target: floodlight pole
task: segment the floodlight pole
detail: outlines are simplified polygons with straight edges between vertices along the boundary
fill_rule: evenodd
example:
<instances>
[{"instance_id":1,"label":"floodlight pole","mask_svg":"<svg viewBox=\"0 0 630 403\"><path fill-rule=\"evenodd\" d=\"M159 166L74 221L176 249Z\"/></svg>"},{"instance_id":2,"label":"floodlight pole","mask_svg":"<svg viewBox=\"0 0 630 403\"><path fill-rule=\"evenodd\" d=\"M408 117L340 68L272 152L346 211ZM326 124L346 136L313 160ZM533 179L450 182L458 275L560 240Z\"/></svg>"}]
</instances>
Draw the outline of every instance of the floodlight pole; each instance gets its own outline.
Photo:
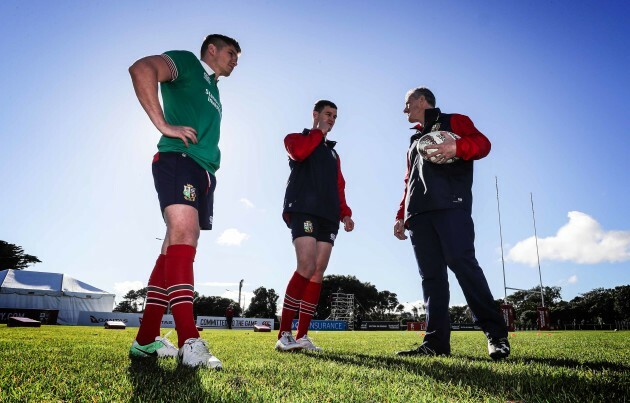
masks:
<instances>
[{"instance_id":1,"label":"floodlight pole","mask_svg":"<svg viewBox=\"0 0 630 403\"><path fill-rule=\"evenodd\" d=\"M242 278L239 283L239 292L238 303L241 308L242 310L243 308L243 306L241 304L241 291L243 284L244 280Z\"/></svg>"},{"instance_id":2,"label":"floodlight pole","mask_svg":"<svg viewBox=\"0 0 630 403\"><path fill-rule=\"evenodd\" d=\"M501 254L502 268L503 272L504 292L504 303L508 304L507 303L507 289L505 272L504 255L503 247L502 230L499 199L498 180L497 176L495 176L495 181L497 200L497 205L499 224L500 238Z\"/></svg>"},{"instance_id":3,"label":"floodlight pole","mask_svg":"<svg viewBox=\"0 0 630 403\"><path fill-rule=\"evenodd\" d=\"M536 224L534 211L533 196L533 195L530 191L530 197L532 210L533 222L535 234L536 250L537 254L538 268L539 271L540 289L542 303L542 307L545 307L544 296L542 278L541 274L540 261L538 248L537 235Z\"/></svg>"}]
</instances>

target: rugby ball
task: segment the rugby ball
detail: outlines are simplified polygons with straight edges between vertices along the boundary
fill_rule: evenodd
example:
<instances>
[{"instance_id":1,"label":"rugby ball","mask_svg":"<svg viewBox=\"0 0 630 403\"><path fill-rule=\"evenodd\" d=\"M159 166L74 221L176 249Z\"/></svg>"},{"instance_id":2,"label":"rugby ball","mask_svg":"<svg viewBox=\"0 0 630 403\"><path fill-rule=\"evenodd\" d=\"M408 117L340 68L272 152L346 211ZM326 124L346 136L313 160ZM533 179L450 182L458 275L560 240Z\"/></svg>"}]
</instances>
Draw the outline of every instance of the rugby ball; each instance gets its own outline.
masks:
<instances>
[{"instance_id":1,"label":"rugby ball","mask_svg":"<svg viewBox=\"0 0 630 403\"><path fill-rule=\"evenodd\" d=\"M451 132L445 131L435 131L426 134L421 137L418 140L416 145L418 153L422 156L423 159L428 160L427 155L437 150L430 146L440 144L448 139L452 139L456 140L461 137ZM452 163L460 159L458 157L454 157L442 163ZM431 162L436 162L437 158L434 156L430 158Z\"/></svg>"}]
</instances>

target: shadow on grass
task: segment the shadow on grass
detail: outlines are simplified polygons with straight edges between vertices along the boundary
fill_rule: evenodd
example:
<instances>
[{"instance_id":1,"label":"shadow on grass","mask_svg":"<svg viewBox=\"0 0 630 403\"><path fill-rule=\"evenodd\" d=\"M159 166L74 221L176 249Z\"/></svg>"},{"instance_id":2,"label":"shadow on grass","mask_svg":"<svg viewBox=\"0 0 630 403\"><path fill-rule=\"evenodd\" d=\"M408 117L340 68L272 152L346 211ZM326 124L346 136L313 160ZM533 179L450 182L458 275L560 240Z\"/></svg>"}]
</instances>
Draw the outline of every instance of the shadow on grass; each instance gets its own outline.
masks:
<instances>
[{"instance_id":1,"label":"shadow on grass","mask_svg":"<svg viewBox=\"0 0 630 403\"><path fill-rule=\"evenodd\" d=\"M525 364L535 363L555 367L563 367L569 369L587 369L595 371L602 371L604 370L620 372L626 371L630 371L630 365L601 361L581 361L565 358L547 358L519 356L515 357L513 354L506 362L517 362ZM452 356L458 358L464 358L471 361L486 362L490 361L490 357L481 358L477 356L456 354ZM416 343L409 348L416 348L422 343Z\"/></svg>"},{"instance_id":2,"label":"shadow on grass","mask_svg":"<svg viewBox=\"0 0 630 403\"><path fill-rule=\"evenodd\" d=\"M438 382L456 385L460 384L499 398L512 400L517 399L549 401L564 401L568 400L583 401L626 401L628 394L628 383L627 366L608 363L581 363L576 361L559 359L522 358L509 360L494 364L490 359L451 356L450 358L439 357L407 357L355 354L327 353L320 354L307 353L303 355L316 359L332 361L347 365L363 366L380 370L390 370L403 371L425 377L430 377ZM526 373L504 370L512 362L522 362L526 364L532 361L551 366L577 370L573 372L564 370L552 372L551 375L542 376L538 373ZM577 372L585 368L595 371L607 371L596 376L587 377ZM497 369L483 365L477 363L497 365Z\"/></svg>"},{"instance_id":3,"label":"shadow on grass","mask_svg":"<svg viewBox=\"0 0 630 403\"><path fill-rule=\"evenodd\" d=\"M626 372L630 371L630 365L626 365L619 363L614 363L602 361L579 361L571 359L561 358L520 357L511 356L506 362L522 363L526 365L534 363L547 366L556 367L560 367L568 369L599 371ZM489 360L471 356L462 356L458 358L463 358L472 361L484 362Z\"/></svg>"},{"instance_id":4,"label":"shadow on grass","mask_svg":"<svg viewBox=\"0 0 630 403\"><path fill-rule=\"evenodd\" d=\"M131 401L146 402L170 402L177 401L187 402L212 401L211 396L207 396L202 386L199 371L195 369L183 366L174 367L170 369L163 368L158 360L148 359L136 360L131 360L127 371L128 377L133 388L133 396L129 397Z\"/></svg>"}]
</instances>

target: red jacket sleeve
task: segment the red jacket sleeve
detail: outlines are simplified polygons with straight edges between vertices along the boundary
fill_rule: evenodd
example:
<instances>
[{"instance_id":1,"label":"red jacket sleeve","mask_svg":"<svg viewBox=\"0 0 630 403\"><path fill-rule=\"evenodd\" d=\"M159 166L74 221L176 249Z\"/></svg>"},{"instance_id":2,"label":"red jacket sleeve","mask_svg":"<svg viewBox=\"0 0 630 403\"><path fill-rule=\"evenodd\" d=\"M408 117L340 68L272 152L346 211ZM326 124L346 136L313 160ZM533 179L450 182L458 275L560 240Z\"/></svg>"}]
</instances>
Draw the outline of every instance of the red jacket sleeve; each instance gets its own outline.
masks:
<instances>
[{"instance_id":1,"label":"red jacket sleeve","mask_svg":"<svg viewBox=\"0 0 630 403\"><path fill-rule=\"evenodd\" d=\"M487 137L476 128L470 118L467 116L459 114L453 114L451 118L451 126L452 132L462 137L456 141L457 148L456 151L456 156L466 160L477 160L483 158L489 154L491 148L491 144Z\"/></svg>"},{"instance_id":2,"label":"red jacket sleeve","mask_svg":"<svg viewBox=\"0 0 630 403\"><path fill-rule=\"evenodd\" d=\"M396 214L396 220L403 219L404 219L405 199L406 201L407 191L407 186L409 178L410 168L409 158L407 158L407 169L404 180L404 190L401 202L400 203L399 208Z\"/></svg>"},{"instance_id":3,"label":"red jacket sleeve","mask_svg":"<svg viewBox=\"0 0 630 403\"><path fill-rule=\"evenodd\" d=\"M352 211L346 202L345 195L345 180L342 173L341 169L341 165L339 156L336 152L337 158L337 163L338 173L337 186L339 195L340 205L340 222L345 216L352 217Z\"/></svg>"},{"instance_id":4,"label":"red jacket sleeve","mask_svg":"<svg viewBox=\"0 0 630 403\"><path fill-rule=\"evenodd\" d=\"M299 133L290 134L285 137L284 142L289 158L295 161L300 162L306 159L321 142L324 136L321 130L313 129L306 135Z\"/></svg>"}]
</instances>

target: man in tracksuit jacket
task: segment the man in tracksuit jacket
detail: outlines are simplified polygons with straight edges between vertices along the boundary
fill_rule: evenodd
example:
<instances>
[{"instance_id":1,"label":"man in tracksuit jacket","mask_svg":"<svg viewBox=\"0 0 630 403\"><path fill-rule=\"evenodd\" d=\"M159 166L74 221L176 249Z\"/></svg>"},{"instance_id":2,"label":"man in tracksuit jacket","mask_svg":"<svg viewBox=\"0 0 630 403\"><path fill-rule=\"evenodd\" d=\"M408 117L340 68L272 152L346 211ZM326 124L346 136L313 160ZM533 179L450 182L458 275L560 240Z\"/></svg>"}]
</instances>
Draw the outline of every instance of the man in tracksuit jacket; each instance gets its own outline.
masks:
<instances>
[{"instance_id":1,"label":"man in tracksuit jacket","mask_svg":"<svg viewBox=\"0 0 630 403\"><path fill-rule=\"evenodd\" d=\"M473 160L481 159L489 153L491 145L488 139L477 130L468 116L457 114L445 114L435 107L435 97L429 89L421 87L408 91L404 111L410 123L418 123L407 154L407 170L404 195L397 214L393 233L400 240L407 239L404 229L408 229L422 280L427 326L423 343L417 348L398 352L399 355L450 355L449 288L447 266L454 272L477 324L481 327L488 339L489 354L494 359L506 358L510 352L506 325L490 291L486 278L475 257L474 242L474 226L471 215L472 203ZM433 150L423 159L417 147L418 141L423 135L435 131L447 131L460 136L457 140L449 139L438 145L430 145Z\"/></svg>"},{"instance_id":2,"label":"man in tracksuit jacket","mask_svg":"<svg viewBox=\"0 0 630 403\"><path fill-rule=\"evenodd\" d=\"M313 129L287 135L284 142L289 158L289 163L291 170L285 195L283 214L284 220L291 231L297 258L297 268L287 286L283 306L278 339L275 348L279 351L305 350L322 351L307 336L309 325L315 313L320 294L322 281L339 228L339 221L343 222L345 231L352 231L354 227L351 210L345 202L345 181L341 172L339 155L334 149L336 142L325 139L337 119L337 106L330 101L322 100L316 103L313 112ZM296 339L291 334L292 322L298 310L299 318Z\"/></svg>"}]
</instances>

